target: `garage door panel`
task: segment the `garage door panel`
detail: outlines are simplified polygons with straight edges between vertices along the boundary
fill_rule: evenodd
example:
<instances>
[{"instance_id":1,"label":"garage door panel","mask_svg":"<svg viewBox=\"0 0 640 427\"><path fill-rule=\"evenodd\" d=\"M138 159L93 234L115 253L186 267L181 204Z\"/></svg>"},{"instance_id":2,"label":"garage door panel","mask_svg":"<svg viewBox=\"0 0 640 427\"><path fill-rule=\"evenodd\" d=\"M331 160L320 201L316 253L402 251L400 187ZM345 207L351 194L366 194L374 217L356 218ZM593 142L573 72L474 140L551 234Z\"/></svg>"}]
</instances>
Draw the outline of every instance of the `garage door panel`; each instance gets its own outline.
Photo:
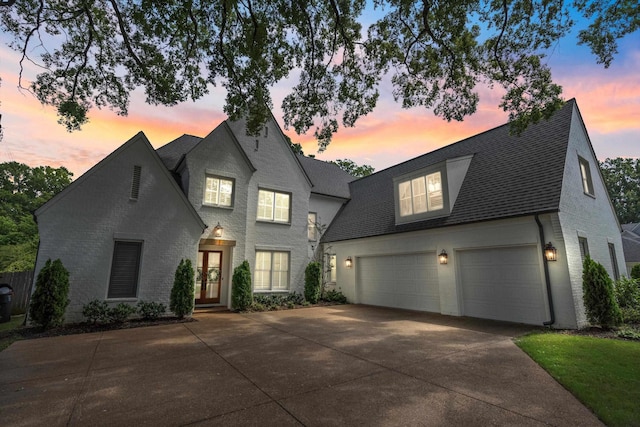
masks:
<instances>
[{"instance_id":1,"label":"garage door panel","mask_svg":"<svg viewBox=\"0 0 640 427\"><path fill-rule=\"evenodd\" d=\"M436 260L435 253L421 253L417 254L365 257L361 257L358 262L359 274L358 284L359 302L366 304L425 311L440 312L440 302Z\"/></svg>"},{"instance_id":2,"label":"garage door panel","mask_svg":"<svg viewBox=\"0 0 640 427\"><path fill-rule=\"evenodd\" d=\"M535 245L509 248L494 248L479 250L460 251L458 255L463 308L464 315L499 320L533 324L539 324L544 321L545 311L538 254Z\"/></svg>"}]
</instances>

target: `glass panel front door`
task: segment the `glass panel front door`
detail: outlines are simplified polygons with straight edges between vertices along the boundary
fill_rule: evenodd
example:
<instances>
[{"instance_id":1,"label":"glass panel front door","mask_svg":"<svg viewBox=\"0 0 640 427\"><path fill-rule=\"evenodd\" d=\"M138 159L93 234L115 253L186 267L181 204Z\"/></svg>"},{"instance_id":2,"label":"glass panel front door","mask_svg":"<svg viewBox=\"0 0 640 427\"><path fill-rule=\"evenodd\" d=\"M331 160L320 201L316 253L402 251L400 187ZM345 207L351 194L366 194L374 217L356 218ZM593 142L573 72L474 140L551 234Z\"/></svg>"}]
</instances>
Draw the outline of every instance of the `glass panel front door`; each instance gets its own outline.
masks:
<instances>
[{"instance_id":1,"label":"glass panel front door","mask_svg":"<svg viewBox=\"0 0 640 427\"><path fill-rule=\"evenodd\" d=\"M196 304L220 303L220 291L222 279L222 272L221 268L222 264L222 252L214 251L199 251L198 256L198 264L196 276L195 291Z\"/></svg>"}]
</instances>

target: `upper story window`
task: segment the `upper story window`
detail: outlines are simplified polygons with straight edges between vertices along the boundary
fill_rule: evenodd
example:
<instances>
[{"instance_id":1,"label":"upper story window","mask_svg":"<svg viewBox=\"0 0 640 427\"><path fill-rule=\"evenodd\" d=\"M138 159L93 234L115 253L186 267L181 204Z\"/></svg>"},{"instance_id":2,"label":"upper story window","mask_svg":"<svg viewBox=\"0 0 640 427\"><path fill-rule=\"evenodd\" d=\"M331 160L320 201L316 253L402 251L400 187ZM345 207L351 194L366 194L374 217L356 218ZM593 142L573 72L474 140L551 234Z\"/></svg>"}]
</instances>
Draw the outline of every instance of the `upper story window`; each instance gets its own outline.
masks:
<instances>
[{"instance_id":1,"label":"upper story window","mask_svg":"<svg viewBox=\"0 0 640 427\"><path fill-rule=\"evenodd\" d=\"M233 206L233 195L234 179L224 178L207 175L205 180L204 201L204 205L228 207Z\"/></svg>"},{"instance_id":2,"label":"upper story window","mask_svg":"<svg viewBox=\"0 0 640 427\"><path fill-rule=\"evenodd\" d=\"M589 162L585 159L579 156L579 162L582 181L584 193L593 196L595 195L593 188L593 184L590 169Z\"/></svg>"},{"instance_id":3,"label":"upper story window","mask_svg":"<svg viewBox=\"0 0 640 427\"><path fill-rule=\"evenodd\" d=\"M290 209L291 195L292 194L268 190L260 189L259 192L258 208L257 219L261 221L268 221L280 223L290 223Z\"/></svg>"},{"instance_id":4,"label":"upper story window","mask_svg":"<svg viewBox=\"0 0 640 427\"><path fill-rule=\"evenodd\" d=\"M417 172L410 175L395 179L396 209L396 223L409 222L448 214L448 197L446 193L446 174L444 164L440 166Z\"/></svg>"},{"instance_id":5,"label":"upper story window","mask_svg":"<svg viewBox=\"0 0 640 427\"><path fill-rule=\"evenodd\" d=\"M317 239L317 214L313 212L309 212L308 215L308 229L307 227L308 239L310 241L316 241Z\"/></svg>"}]
</instances>

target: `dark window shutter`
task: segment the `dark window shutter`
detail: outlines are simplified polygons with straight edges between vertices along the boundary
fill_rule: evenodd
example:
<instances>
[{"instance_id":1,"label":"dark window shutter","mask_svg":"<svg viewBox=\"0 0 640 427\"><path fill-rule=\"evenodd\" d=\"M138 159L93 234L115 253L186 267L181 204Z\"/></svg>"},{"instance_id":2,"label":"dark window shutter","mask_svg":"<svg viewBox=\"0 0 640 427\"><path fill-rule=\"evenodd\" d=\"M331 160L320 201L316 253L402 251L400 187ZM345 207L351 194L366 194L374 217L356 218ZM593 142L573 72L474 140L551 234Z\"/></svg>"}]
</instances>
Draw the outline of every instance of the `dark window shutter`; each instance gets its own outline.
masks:
<instances>
[{"instance_id":1,"label":"dark window shutter","mask_svg":"<svg viewBox=\"0 0 640 427\"><path fill-rule=\"evenodd\" d=\"M108 293L108 298L132 298L137 296L137 288L142 246L142 242L115 241L115 244Z\"/></svg>"}]
</instances>

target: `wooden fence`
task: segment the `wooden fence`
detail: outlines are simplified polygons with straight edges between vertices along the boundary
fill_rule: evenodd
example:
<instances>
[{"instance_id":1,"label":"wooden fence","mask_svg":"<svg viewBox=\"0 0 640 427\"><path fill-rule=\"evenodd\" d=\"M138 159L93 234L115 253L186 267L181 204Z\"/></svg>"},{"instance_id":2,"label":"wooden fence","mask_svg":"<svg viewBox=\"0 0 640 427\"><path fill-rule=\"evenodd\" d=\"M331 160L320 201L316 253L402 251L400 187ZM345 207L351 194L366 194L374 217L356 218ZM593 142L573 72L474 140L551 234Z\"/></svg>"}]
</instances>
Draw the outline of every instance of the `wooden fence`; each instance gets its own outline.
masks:
<instances>
[{"instance_id":1,"label":"wooden fence","mask_svg":"<svg viewBox=\"0 0 640 427\"><path fill-rule=\"evenodd\" d=\"M5 273L7 272L0 273L0 286L3 284L8 284L13 288L12 307L12 314L21 314L27 311L26 310L29 302L29 295L34 275L34 271L27 271L23 272Z\"/></svg>"}]
</instances>

